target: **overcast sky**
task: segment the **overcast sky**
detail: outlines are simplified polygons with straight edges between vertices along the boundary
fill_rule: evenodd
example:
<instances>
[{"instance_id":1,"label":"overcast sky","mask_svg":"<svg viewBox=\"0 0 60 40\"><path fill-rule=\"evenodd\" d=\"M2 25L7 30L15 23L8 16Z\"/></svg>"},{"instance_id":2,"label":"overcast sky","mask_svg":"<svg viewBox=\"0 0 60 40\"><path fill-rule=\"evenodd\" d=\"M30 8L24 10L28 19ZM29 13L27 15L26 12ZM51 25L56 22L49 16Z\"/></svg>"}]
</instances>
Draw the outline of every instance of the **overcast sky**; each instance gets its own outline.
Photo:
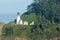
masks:
<instances>
[{"instance_id":1,"label":"overcast sky","mask_svg":"<svg viewBox=\"0 0 60 40\"><path fill-rule=\"evenodd\" d=\"M32 0L0 0L0 14L1 14L14 13L19 12L24 13L22 12L26 11L27 6L32 3Z\"/></svg>"}]
</instances>

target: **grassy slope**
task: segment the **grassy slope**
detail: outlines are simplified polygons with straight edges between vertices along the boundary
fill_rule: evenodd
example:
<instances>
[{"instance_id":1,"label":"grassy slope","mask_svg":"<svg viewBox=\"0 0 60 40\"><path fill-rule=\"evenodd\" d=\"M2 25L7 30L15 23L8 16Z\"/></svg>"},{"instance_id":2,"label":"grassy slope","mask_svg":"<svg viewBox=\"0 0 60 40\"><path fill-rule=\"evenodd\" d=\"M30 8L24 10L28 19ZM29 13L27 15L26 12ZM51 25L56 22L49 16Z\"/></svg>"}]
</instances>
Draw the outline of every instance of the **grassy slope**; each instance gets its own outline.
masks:
<instances>
[{"instance_id":1,"label":"grassy slope","mask_svg":"<svg viewBox=\"0 0 60 40\"><path fill-rule=\"evenodd\" d=\"M29 25L28 26L18 25L15 24L15 21L13 21L5 25L3 28L3 32L4 33L3 36L7 37L7 39L10 39L13 40L16 36L20 36L20 37L23 36L23 37L26 37L29 38L30 37L30 39L29 40L38 40L43 37L45 38L47 37L47 38L52 38L50 36L54 37L52 35L57 35L58 34L60 36L59 34L59 30L60 30L60 25L56 23L53 24L52 23L47 25L47 27L44 27L44 32L39 29L36 28L33 28L34 27ZM28 22L31 22L36 20L36 15L32 13L32 14L29 15L24 15L21 17L23 21L28 21ZM34 31L33 33L31 32L32 30L31 29L36 30L37 29L38 30L38 33ZM7 28L7 30L10 30L6 32L6 28ZM41 33L39 34L39 32L42 32L42 34ZM12 33L12 31L14 32ZM11 28L11 31L10 28ZM57 37L57 36L54 36ZM12 29L14 29L12 30ZM53 34L51 35L51 34ZM58 28L58 29L57 29ZM58 31L57 31L58 30Z\"/></svg>"},{"instance_id":2,"label":"grassy slope","mask_svg":"<svg viewBox=\"0 0 60 40\"><path fill-rule=\"evenodd\" d=\"M10 37L14 38L15 38L15 37L20 35L21 36L27 36L25 35L29 34L31 27L30 25L26 26L20 25L16 25L15 21L13 21L9 23L4 26L2 32L3 30L3 36L7 37L8 40L9 37L12 38ZM21 16L21 18L23 21L27 21L30 22L35 21L36 17L37 16L33 13L29 15L25 15ZM13 30L13 35L12 33L8 33L8 31L6 33L6 29L9 30L9 28L12 28ZM10 32L12 31L11 29ZM10 36L10 34L11 34L11 35Z\"/></svg>"},{"instance_id":3,"label":"grassy slope","mask_svg":"<svg viewBox=\"0 0 60 40\"><path fill-rule=\"evenodd\" d=\"M30 28L29 26L23 26L23 25L12 25L12 26L9 23L8 26L7 25L3 29L4 34L3 34L8 40L9 38L13 38L11 40L13 40L16 36L20 36L20 37L23 36L23 37L26 36L29 31ZM10 30L6 32L6 27L7 29L11 28L11 30ZM13 31L13 33L11 31ZM12 30L12 29L14 29ZM4 40L5 40L5 39Z\"/></svg>"}]
</instances>

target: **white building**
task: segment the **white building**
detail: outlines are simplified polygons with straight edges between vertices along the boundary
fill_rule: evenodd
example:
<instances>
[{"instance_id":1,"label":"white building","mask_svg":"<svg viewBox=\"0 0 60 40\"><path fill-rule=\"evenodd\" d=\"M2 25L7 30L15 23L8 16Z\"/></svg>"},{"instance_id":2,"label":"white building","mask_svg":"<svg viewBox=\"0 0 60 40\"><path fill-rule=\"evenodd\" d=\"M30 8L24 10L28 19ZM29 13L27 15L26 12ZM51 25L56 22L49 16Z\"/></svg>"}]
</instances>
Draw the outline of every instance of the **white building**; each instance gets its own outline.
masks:
<instances>
[{"instance_id":1,"label":"white building","mask_svg":"<svg viewBox=\"0 0 60 40\"><path fill-rule=\"evenodd\" d=\"M30 25L34 25L34 21L33 20L31 24L30 22Z\"/></svg>"},{"instance_id":2,"label":"white building","mask_svg":"<svg viewBox=\"0 0 60 40\"><path fill-rule=\"evenodd\" d=\"M22 21L19 13L17 15L16 24L24 25L28 25L28 21ZM34 20L31 24L30 22L30 25L34 25Z\"/></svg>"},{"instance_id":3,"label":"white building","mask_svg":"<svg viewBox=\"0 0 60 40\"><path fill-rule=\"evenodd\" d=\"M21 20L19 13L17 15L16 24L20 24L20 20Z\"/></svg>"},{"instance_id":4,"label":"white building","mask_svg":"<svg viewBox=\"0 0 60 40\"><path fill-rule=\"evenodd\" d=\"M23 24L25 25L28 25L28 22L26 21L25 20Z\"/></svg>"}]
</instances>

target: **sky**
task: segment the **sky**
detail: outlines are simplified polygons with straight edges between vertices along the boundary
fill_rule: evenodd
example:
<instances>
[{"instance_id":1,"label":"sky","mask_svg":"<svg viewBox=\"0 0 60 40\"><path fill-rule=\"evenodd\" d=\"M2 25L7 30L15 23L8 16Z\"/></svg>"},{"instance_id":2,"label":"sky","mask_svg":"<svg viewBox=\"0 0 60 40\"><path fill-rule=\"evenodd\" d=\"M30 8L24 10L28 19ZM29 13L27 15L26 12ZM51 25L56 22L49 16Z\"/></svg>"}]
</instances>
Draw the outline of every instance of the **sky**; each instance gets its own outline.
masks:
<instances>
[{"instance_id":1,"label":"sky","mask_svg":"<svg viewBox=\"0 0 60 40\"><path fill-rule=\"evenodd\" d=\"M17 12L20 12L20 14L24 13L26 10L28 5L29 5L34 1L30 0L0 0L0 22L3 21L3 22L7 22L8 21L9 23L9 20L13 20L16 16Z\"/></svg>"}]
</instances>

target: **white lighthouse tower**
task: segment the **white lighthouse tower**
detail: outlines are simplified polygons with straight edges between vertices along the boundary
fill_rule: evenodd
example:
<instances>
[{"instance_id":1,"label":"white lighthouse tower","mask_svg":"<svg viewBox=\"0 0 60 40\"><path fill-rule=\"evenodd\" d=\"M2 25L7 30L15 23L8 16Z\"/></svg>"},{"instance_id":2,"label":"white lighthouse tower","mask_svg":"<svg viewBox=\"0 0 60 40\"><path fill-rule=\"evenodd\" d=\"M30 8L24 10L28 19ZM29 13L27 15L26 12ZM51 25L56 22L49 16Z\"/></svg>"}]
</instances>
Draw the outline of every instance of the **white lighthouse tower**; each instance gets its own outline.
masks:
<instances>
[{"instance_id":1,"label":"white lighthouse tower","mask_svg":"<svg viewBox=\"0 0 60 40\"><path fill-rule=\"evenodd\" d=\"M17 14L16 24L23 24L22 20L21 20L19 12Z\"/></svg>"}]
</instances>

